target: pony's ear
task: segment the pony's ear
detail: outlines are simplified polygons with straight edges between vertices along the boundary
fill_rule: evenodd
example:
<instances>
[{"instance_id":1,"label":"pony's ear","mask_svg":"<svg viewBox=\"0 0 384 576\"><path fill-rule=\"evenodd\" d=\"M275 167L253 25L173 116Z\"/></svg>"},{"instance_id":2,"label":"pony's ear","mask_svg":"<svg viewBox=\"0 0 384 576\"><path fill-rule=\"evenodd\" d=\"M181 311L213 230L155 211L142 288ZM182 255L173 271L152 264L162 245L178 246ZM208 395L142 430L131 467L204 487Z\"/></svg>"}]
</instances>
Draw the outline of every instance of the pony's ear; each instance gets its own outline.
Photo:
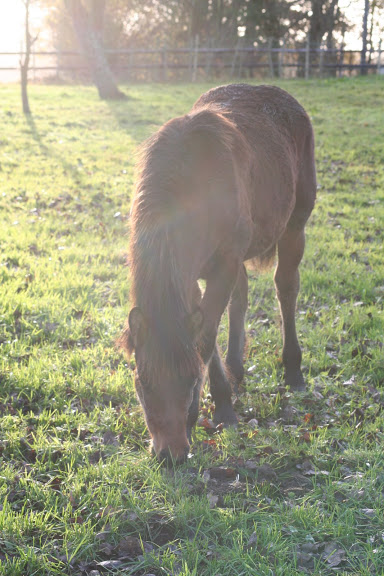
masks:
<instances>
[{"instance_id":1,"label":"pony's ear","mask_svg":"<svg viewBox=\"0 0 384 576\"><path fill-rule=\"evenodd\" d=\"M204 320L204 316L202 311L199 307L186 317L186 324L187 328L191 334L193 339L196 339L199 335L203 326Z\"/></svg>"},{"instance_id":2,"label":"pony's ear","mask_svg":"<svg viewBox=\"0 0 384 576\"><path fill-rule=\"evenodd\" d=\"M128 321L130 333L133 343L135 349L145 343L147 337L148 329L147 323L145 318L142 312L139 307L134 307L129 314Z\"/></svg>"}]
</instances>

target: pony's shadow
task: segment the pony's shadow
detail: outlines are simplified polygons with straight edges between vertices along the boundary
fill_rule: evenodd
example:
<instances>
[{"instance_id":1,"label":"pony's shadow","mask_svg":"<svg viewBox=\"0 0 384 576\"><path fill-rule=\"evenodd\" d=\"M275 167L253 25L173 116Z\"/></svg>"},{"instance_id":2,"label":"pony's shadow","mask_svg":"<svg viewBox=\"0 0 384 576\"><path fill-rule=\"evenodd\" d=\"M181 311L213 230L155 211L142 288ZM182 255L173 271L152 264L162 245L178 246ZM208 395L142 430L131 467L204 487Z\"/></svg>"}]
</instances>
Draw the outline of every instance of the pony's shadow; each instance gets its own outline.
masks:
<instances>
[{"instance_id":1,"label":"pony's shadow","mask_svg":"<svg viewBox=\"0 0 384 576\"><path fill-rule=\"evenodd\" d=\"M137 145L144 141L158 126L157 119L155 115L147 117L143 115L140 104L140 100L133 96L128 95L126 99L120 100L109 100L105 101L110 111L117 123L120 129L129 135L135 143Z\"/></svg>"},{"instance_id":2,"label":"pony's shadow","mask_svg":"<svg viewBox=\"0 0 384 576\"><path fill-rule=\"evenodd\" d=\"M41 153L46 156L54 159L58 161L62 166L64 171L72 176L73 180L80 186L83 182L83 176L79 171L77 166L67 161L62 155L55 153L51 147L44 143L43 138L37 126L34 118L32 114L26 115L26 121L30 131L32 137L38 145Z\"/></svg>"}]
</instances>

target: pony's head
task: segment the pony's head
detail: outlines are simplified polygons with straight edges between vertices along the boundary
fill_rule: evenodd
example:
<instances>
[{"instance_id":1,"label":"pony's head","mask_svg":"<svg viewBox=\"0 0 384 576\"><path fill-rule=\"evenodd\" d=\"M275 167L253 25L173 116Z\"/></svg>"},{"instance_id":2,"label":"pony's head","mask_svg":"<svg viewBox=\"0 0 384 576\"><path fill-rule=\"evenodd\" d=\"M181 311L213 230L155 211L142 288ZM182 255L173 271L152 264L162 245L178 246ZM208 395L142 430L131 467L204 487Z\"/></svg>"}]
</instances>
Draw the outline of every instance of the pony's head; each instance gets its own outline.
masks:
<instances>
[{"instance_id":1,"label":"pony's head","mask_svg":"<svg viewBox=\"0 0 384 576\"><path fill-rule=\"evenodd\" d=\"M175 338L169 339L169 329L164 331L162 340L156 328L156 321L152 318L146 318L139 307L134 307L129 314L128 323L119 342L129 354L134 352L136 360L135 385L137 395L142 407L147 425L152 438L152 450L159 460L178 463L184 461L189 451L189 436L188 416L194 395L199 395L203 371L203 366L196 346L197 338L203 322L202 312L199 308L184 319L184 326L173 327L172 333ZM173 319L169 318L171 324Z\"/></svg>"}]
</instances>

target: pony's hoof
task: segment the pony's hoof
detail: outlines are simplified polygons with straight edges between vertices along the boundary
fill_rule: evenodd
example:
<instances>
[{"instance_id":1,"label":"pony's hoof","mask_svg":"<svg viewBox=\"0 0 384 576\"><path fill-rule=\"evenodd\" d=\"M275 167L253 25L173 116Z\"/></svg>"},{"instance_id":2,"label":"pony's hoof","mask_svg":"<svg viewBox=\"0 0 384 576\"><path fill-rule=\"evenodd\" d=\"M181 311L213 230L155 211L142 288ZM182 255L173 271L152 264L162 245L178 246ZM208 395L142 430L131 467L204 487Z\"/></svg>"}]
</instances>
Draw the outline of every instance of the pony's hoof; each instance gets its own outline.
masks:
<instances>
[{"instance_id":1,"label":"pony's hoof","mask_svg":"<svg viewBox=\"0 0 384 576\"><path fill-rule=\"evenodd\" d=\"M306 383L305 382L302 374L301 371L299 371L291 375L286 375L285 378L285 385L289 387L290 390L295 391L305 391L306 387Z\"/></svg>"},{"instance_id":2,"label":"pony's hoof","mask_svg":"<svg viewBox=\"0 0 384 576\"><path fill-rule=\"evenodd\" d=\"M224 427L237 427L238 419L234 411L232 406L226 406L224 407L216 408L214 415L213 420L216 425L223 424Z\"/></svg>"}]
</instances>

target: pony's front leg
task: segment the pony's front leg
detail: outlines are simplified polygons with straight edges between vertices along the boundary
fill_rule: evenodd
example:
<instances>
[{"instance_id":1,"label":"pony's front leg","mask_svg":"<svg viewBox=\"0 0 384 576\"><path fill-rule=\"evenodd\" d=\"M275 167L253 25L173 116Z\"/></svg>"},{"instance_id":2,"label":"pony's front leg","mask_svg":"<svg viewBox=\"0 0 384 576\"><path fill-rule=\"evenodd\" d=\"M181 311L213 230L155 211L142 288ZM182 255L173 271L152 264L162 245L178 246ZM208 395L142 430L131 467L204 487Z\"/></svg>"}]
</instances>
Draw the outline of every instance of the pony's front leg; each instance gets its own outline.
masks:
<instances>
[{"instance_id":1,"label":"pony's front leg","mask_svg":"<svg viewBox=\"0 0 384 576\"><path fill-rule=\"evenodd\" d=\"M204 373L200 379L196 383L193 392L192 402L191 403L188 411L187 426L187 437L189 442L192 443L192 430L197 422L199 410L201 390L205 377L205 370Z\"/></svg>"},{"instance_id":2,"label":"pony's front leg","mask_svg":"<svg viewBox=\"0 0 384 576\"><path fill-rule=\"evenodd\" d=\"M232 405L232 389L221 358L218 346L216 345L209 364L209 378L211 395L215 405L215 410L213 418L216 425L222 423L226 426L232 426L237 424L237 418Z\"/></svg>"},{"instance_id":3,"label":"pony's front leg","mask_svg":"<svg viewBox=\"0 0 384 576\"><path fill-rule=\"evenodd\" d=\"M231 393L231 387L225 372L216 342L217 332L221 317L228 303L237 280L241 262L238 258L223 256L207 278L206 289L201 304L204 320L200 343L200 353L205 364L209 364L209 372L210 388L215 407L214 421L226 425L236 424L237 419L232 406Z\"/></svg>"}]
</instances>

